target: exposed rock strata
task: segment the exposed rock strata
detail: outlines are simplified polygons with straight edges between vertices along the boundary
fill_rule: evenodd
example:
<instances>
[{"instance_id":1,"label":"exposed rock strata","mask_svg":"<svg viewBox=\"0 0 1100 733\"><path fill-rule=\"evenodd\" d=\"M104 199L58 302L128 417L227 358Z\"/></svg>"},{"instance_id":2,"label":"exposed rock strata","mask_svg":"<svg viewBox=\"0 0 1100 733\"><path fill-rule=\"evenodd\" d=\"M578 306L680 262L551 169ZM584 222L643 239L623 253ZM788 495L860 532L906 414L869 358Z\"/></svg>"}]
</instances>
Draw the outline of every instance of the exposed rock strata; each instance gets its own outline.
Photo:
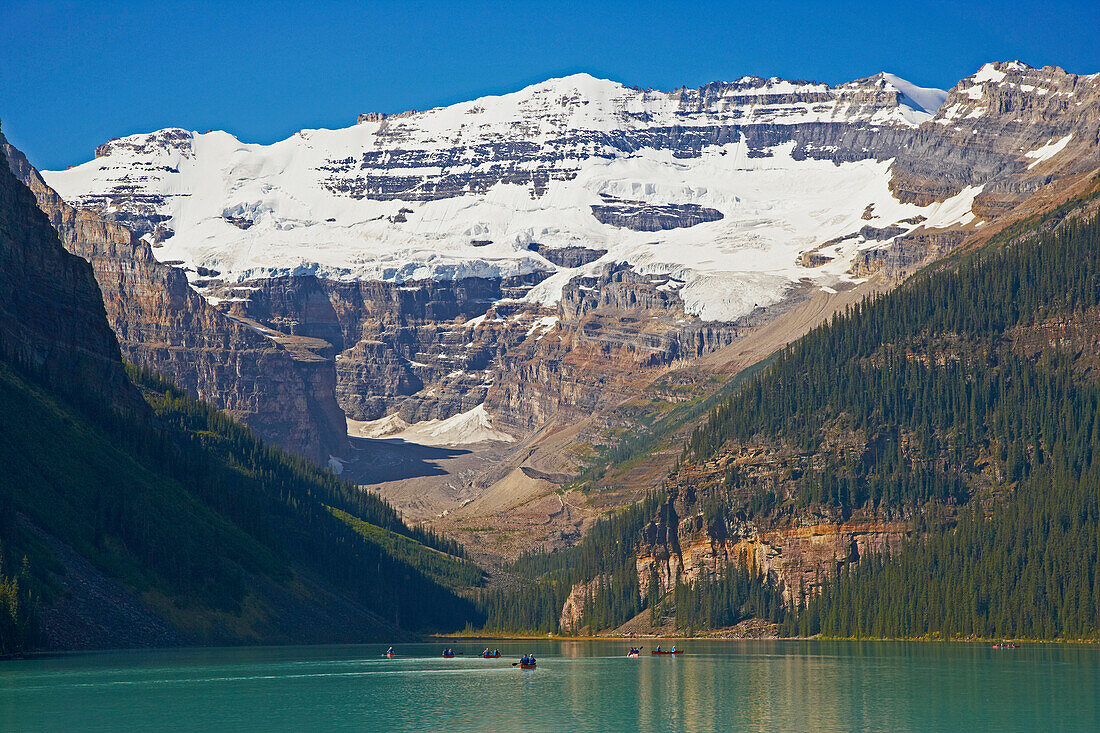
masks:
<instances>
[{"instance_id":1,"label":"exposed rock strata","mask_svg":"<svg viewBox=\"0 0 1100 733\"><path fill-rule=\"evenodd\" d=\"M82 401L90 395L101 396L117 407L134 408L143 404L121 369L119 346L104 317L104 308L89 264L65 251L47 217L37 208L33 193L12 174L5 160L11 149L0 144L0 357L47 381L65 394Z\"/></svg>"},{"instance_id":2,"label":"exposed rock strata","mask_svg":"<svg viewBox=\"0 0 1100 733\"><path fill-rule=\"evenodd\" d=\"M723 218L723 214L718 210L694 204L647 204L640 202L622 202L591 206L593 216L602 223L638 231L659 231L692 226L706 222L717 221Z\"/></svg>"},{"instance_id":3,"label":"exposed rock strata","mask_svg":"<svg viewBox=\"0 0 1100 733\"><path fill-rule=\"evenodd\" d=\"M537 252L547 260L561 267L574 268L596 261L608 252L604 249L594 249L582 246L548 247L543 246L538 243L530 243L527 249Z\"/></svg>"},{"instance_id":4,"label":"exposed rock strata","mask_svg":"<svg viewBox=\"0 0 1100 733\"><path fill-rule=\"evenodd\" d=\"M899 199L920 204L941 201L968 186L985 186L975 203L975 213L986 220L1005 212L1057 176L1067 176L1100 166L1100 77L1071 74L1051 65L1037 70L1014 61L987 64L980 72L957 83L933 119L920 127L905 147L899 151L893 166L892 190ZM1068 135L1072 135L1065 149L1050 164L1027 157L1027 153Z\"/></svg>"}]
</instances>

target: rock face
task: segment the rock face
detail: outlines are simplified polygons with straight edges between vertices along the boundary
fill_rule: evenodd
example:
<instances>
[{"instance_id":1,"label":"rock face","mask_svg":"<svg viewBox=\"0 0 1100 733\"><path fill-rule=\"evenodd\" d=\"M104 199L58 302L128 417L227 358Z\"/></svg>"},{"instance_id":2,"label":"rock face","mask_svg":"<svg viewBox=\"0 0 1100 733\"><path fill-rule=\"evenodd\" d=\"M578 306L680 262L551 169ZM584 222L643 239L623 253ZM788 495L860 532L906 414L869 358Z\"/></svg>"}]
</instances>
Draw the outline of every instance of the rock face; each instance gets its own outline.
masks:
<instances>
[{"instance_id":1,"label":"rock face","mask_svg":"<svg viewBox=\"0 0 1100 733\"><path fill-rule=\"evenodd\" d=\"M921 126L894 163L891 188L901 201L926 202L941 201L968 186L984 186L975 203L975 215L987 219L1007 210L1058 176L1067 176L1100 166L1098 138L1100 131L1100 77L1071 74L1052 66L1035 69L1018 62L987 63L979 72L958 82L932 120Z\"/></svg>"},{"instance_id":2,"label":"rock face","mask_svg":"<svg viewBox=\"0 0 1100 733\"><path fill-rule=\"evenodd\" d=\"M33 194L7 169L6 150L0 149L0 356L51 383L62 392L81 401L102 397L115 407L136 409L143 403L122 371L118 343L105 322L102 300L89 264L64 250L48 219L37 207Z\"/></svg>"},{"instance_id":3,"label":"rock face","mask_svg":"<svg viewBox=\"0 0 1100 733\"><path fill-rule=\"evenodd\" d=\"M638 231L652 232L694 226L701 223L720 220L724 215L718 210L694 204L676 204L656 205L630 201L619 202L611 197L604 197L608 204L591 206L593 216L602 223Z\"/></svg>"},{"instance_id":4,"label":"rock face","mask_svg":"<svg viewBox=\"0 0 1100 733\"><path fill-rule=\"evenodd\" d=\"M547 260L563 268L576 268L598 260L608 252L604 249L592 249L581 246L546 247L537 243L533 242L527 245L529 250L537 252Z\"/></svg>"},{"instance_id":5,"label":"rock face","mask_svg":"<svg viewBox=\"0 0 1100 733\"><path fill-rule=\"evenodd\" d=\"M333 387L341 408L353 420L374 420L396 411L408 422L450 417L481 404L492 381L499 355L526 337L531 317L510 313L503 305L494 309L496 301L525 293L539 276L511 278L467 278L451 281L429 281L400 284L381 282L343 282L311 277L256 280L243 287L228 286L224 291L230 316L255 320L293 336L321 339L336 349L335 369L340 381ZM522 313L543 312L538 309L519 308Z\"/></svg>"},{"instance_id":6,"label":"rock face","mask_svg":"<svg viewBox=\"0 0 1100 733\"><path fill-rule=\"evenodd\" d=\"M127 359L159 371L190 392L208 400L248 423L262 436L290 449L321 460L345 449L344 419L334 399L336 381L331 348L326 344L284 344L242 324L235 323L213 308L189 286L184 271L157 261L148 243L134 236L128 229L91 211L72 208L47 186L20 152L1 140L12 171L31 191L67 250L91 263L108 320Z\"/></svg>"},{"instance_id":7,"label":"rock face","mask_svg":"<svg viewBox=\"0 0 1100 733\"><path fill-rule=\"evenodd\" d=\"M806 513L749 518L742 512L735 514L707 510L707 506L722 494L722 474L731 464L773 479L794 464L788 459L752 451L750 455L725 455L703 466L688 465L673 474L666 484L667 498L654 520L644 530L637 565L642 592L646 594L655 569L661 593L671 590L679 579L687 583L701 577L714 578L723 574L730 563L747 564L764 572L790 603L809 597L822 581L832 576L841 565L856 562L867 552L880 553L898 548L911 531L911 523L892 518L858 515L846 519L838 515Z\"/></svg>"},{"instance_id":8,"label":"rock face","mask_svg":"<svg viewBox=\"0 0 1100 733\"><path fill-rule=\"evenodd\" d=\"M580 632L586 600L591 598L598 590L602 583L606 582L607 576L595 578L587 583L578 583L572 588L565 601L560 615L559 626L561 633L568 634Z\"/></svg>"},{"instance_id":9,"label":"rock face","mask_svg":"<svg viewBox=\"0 0 1100 733\"><path fill-rule=\"evenodd\" d=\"M610 265L594 277L577 277L565 286L556 314L545 330L530 329L532 334L501 356L499 372L486 397L486 405L502 425L519 432L529 432L553 417L566 424L590 415L596 410L635 395L640 384L652 380L660 371L674 363L695 358L733 342L742 327L736 323L709 323L686 317L674 277L639 274L627 265Z\"/></svg>"}]
</instances>

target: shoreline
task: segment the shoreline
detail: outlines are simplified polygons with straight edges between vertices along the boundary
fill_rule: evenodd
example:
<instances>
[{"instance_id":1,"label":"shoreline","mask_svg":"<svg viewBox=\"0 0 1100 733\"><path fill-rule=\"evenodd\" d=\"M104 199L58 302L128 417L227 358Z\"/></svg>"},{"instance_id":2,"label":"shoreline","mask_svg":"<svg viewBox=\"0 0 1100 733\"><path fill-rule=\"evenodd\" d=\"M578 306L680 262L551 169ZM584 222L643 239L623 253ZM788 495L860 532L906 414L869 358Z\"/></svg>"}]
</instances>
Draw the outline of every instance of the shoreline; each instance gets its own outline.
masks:
<instances>
[{"instance_id":1,"label":"shoreline","mask_svg":"<svg viewBox=\"0 0 1100 733\"><path fill-rule=\"evenodd\" d=\"M974 637L966 638L902 637L877 637L871 638L815 636L805 637L796 636L786 637L773 636L759 637L708 636L698 635L646 635L624 636L589 635L565 635L549 634L545 635L499 634L478 633L474 634L431 634L428 639L471 641L617 641L627 642L648 640L702 641L802 641L896 643L901 642L987 644L1000 643L1062 645L1067 644L1100 645L1100 639L1039 639L1002 637L994 638Z\"/></svg>"}]
</instances>

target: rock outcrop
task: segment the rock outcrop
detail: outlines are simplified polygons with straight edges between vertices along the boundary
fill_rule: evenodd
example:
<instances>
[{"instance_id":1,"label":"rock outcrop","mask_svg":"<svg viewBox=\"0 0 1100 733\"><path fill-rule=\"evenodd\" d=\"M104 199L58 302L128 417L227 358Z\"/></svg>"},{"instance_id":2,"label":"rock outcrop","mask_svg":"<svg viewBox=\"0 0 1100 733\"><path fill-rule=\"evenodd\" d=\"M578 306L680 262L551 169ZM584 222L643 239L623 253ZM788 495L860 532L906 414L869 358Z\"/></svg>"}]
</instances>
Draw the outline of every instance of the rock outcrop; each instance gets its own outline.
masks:
<instances>
[{"instance_id":1,"label":"rock outcrop","mask_svg":"<svg viewBox=\"0 0 1100 733\"><path fill-rule=\"evenodd\" d=\"M537 252L547 260L561 267L574 268L594 262L607 253L607 249L593 249L581 246L546 247L534 242L527 245L528 249Z\"/></svg>"},{"instance_id":2,"label":"rock outcrop","mask_svg":"<svg viewBox=\"0 0 1100 733\"><path fill-rule=\"evenodd\" d=\"M890 187L900 200L923 204L943 200L969 186L984 186L975 203L975 214L986 220L1004 212L1054 179L1096 168L1100 162L1100 76L1072 75L1053 65L1037 69L1018 62L987 63L979 72L964 79L952 89L932 120L921 126L895 160Z\"/></svg>"},{"instance_id":3,"label":"rock outcrop","mask_svg":"<svg viewBox=\"0 0 1100 733\"><path fill-rule=\"evenodd\" d=\"M724 216L719 210L694 204L648 204L643 202L619 201L609 197L604 197L607 204L591 206L593 216L602 223L638 231L647 231L652 232L694 226L701 223L721 220Z\"/></svg>"},{"instance_id":4,"label":"rock outcrop","mask_svg":"<svg viewBox=\"0 0 1100 733\"><path fill-rule=\"evenodd\" d=\"M810 512L762 512L755 515L742 511L731 513L714 507L724 506L721 499L728 496L730 467L744 478L766 482L777 495L784 495L784 476L797 475L797 467L805 465L806 457L758 449L726 452L702 465L686 464L672 474L666 483L667 499L653 520L644 529L637 564L639 581L645 594L655 573L662 594L672 589L678 580L686 582L723 575L730 562L750 566L764 572L789 603L806 599L841 566L858 561L866 552L880 553L897 549L912 530L912 524L897 517L858 514L848 517L821 509ZM850 447L834 446L842 452Z\"/></svg>"}]
</instances>

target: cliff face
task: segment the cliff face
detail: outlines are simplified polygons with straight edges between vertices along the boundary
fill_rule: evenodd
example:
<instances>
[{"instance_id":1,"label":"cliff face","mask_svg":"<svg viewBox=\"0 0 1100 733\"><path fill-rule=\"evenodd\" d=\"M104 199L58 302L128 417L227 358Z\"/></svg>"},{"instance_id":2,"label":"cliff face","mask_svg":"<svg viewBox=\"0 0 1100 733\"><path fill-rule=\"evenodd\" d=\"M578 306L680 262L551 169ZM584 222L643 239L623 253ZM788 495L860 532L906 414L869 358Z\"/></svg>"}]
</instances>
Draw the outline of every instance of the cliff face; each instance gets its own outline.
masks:
<instances>
[{"instance_id":1,"label":"cliff face","mask_svg":"<svg viewBox=\"0 0 1100 733\"><path fill-rule=\"evenodd\" d=\"M249 424L262 436L292 450L320 459L343 450L345 444L343 418L334 400L335 377L331 349L322 343L293 349L246 326L235 323L213 308L189 286L183 271L156 260L148 243L134 236L128 229L91 211L71 207L49 188L22 154L0 138L12 172L28 186L67 250L89 262L98 282L108 321L127 360L152 367L195 395L208 400Z\"/></svg>"},{"instance_id":2,"label":"cliff face","mask_svg":"<svg viewBox=\"0 0 1100 733\"><path fill-rule=\"evenodd\" d=\"M679 579L685 582L722 576L730 563L743 563L763 571L790 604L811 596L821 582L831 577L843 565L856 562L868 552L880 553L897 549L911 533L911 523L892 517L859 515L848 518L822 511L751 516L742 511L730 514L712 511L706 504L717 495L714 478L709 472L685 468L668 483L668 501L653 522L645 528L636 567L643 594L647 592L654 568L662 594L671 590ZM767 469L778 474L783 470L778 462Z\"/></svg>"},{"instance_id":3,"label":"cliff face","mask_svg":"<svg viewBox=\"0 0 1100 733\"><path fill-rule=\"evenodd\" d=\"M502 356L499 373L487 395L486 404L501 423L521 432L531 430L552 418L563 424L575 423L602 409L637 395L643 387L673 364L690 361L733 342L742 330L742 323L705 322L687 315L677 290L681 283L667 275L641 275L628 266L612 264L593 277L576 277L565 286L555 316L530 329L531 335Z\"/></svg>"},{"instance_id":4,"label":"cliff face","mask_svg":"<svg viewBox=\"0 0 1100 733\"><path fill-rule=\"evenodd\" d=\"M1008 210L1051 181L1100 166L1100 77L1071 74L1052 66L1036 69L1017 62L990 63L954 86L932 120L922 125L894 162L891 189L900 200L921 203L944 200L967 186L984 186L973 207L978 216L989 219Z\"/></svg>"},{"instance_id":5,"label":"cliff face","mask_svg":"<svg viewBox=\"0 0 1100 733\"><path fill-rule=\"evenodd\" d=\"M57 233L36 206L31 192L13 176L4 159L6 151L0 149L0 357L40 375L65 394L84 399L91 395L102 396L116 407L138 409L141 400L122 371L117 339L106 326L103 306L89 264L60 248Z\"/></svg>"}]
</instances>

